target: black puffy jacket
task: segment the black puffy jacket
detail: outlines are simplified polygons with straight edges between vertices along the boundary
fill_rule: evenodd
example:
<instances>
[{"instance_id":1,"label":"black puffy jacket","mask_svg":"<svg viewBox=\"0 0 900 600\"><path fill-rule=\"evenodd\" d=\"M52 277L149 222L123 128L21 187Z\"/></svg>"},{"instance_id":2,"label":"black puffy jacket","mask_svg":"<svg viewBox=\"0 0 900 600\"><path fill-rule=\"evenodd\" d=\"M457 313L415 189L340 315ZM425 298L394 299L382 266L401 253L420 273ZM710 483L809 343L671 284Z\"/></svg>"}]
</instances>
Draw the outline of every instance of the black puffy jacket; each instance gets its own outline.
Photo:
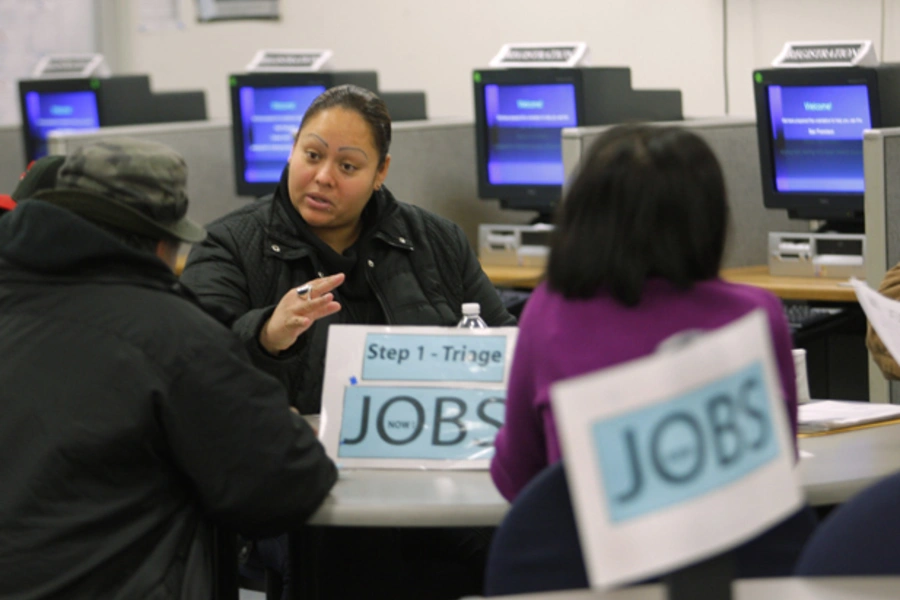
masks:
<instances>
[{"instance_id":1,"label":"black puffy jacket","mask_svg":"<svg viewBox=\"0 0 900 600\"><path fill-rule=\"evenodd\" d=\"M319 413L328 325L334 322L349 322L342 312L314 323L290 349L273 358L258 343L259 332L286 291L328 273L314 246L301 240L291 216L286 213L290 204L278 195L286 193L282 184L272 196L265 197L208 225L209 238L193 247L181 279L199 298L202 305L230 327L243 339L256 365L279 378L290 392L295 405L303 414ZM396 201L384 186L368 202L376 202L384 217L378 219L375 231L364 232L365 243L358 253L367 280L389 325L454 325L460 320L462 302L480 302L482 316L490 326L515 325L515 320L506 310L461 229L452 222L420 208ZM342 291L338 287L334 295L340 303Z\"/></svg>"},{"instance_id":2,"label":"black puffy jacket","mask_svg":"<svg viewBox=\"0 0 900 600\"><path fill-rule=\"evenodd\" d=\"M210 598L211 521L249 535L269 535L301 526L321 502L336 479L336 470L304 419L291 412L283 386L254 367L236 337L183 294L170 269L153 255L132 250L105 232L64 209L38 200L27 200L0 220L0 551L0 597L20 599L55 598Z\"/></svg>"}]
</instances>

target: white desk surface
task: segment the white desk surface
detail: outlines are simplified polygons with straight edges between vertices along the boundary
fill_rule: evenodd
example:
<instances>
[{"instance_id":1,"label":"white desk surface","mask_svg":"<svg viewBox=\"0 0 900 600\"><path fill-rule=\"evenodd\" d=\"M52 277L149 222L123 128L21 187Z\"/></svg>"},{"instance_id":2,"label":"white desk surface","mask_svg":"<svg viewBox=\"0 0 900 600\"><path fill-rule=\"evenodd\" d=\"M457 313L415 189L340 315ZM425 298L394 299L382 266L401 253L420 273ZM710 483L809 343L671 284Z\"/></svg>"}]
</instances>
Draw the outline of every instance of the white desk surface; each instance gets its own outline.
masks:
<instances>
[{"instance_id":1,"label":"white desk surface","mask_svg":"<svg viewBox=\"0 0 900 600\"><path fill-rule=\"evenodd\" d=\"M494 526L499 524L508 509L508 504L497 492L487 471L420 471L410 470L342 469L335 487L308 523L312 525L394 527L475 526ZM814 506L841 503L881 478L900 470L900 424L894 424L799 439L801 458L798 468L798 475L809 503Z\"/></svg>"},{"instance_id":2,"label":"white desk surface","mask_svg":"<svg viewBox=\"0 0 900 600\"><path fill-rule=\"evenodd\" d=\"M811 437L800 437L799 442L800 455L799 476L809 503L815 506L841 503L858 492L888 475L900 471L900 424L892 423L878 426Z\"/></svg>"},{"instance_id":3,"label":"white desk surface","mask_svg":"<svg viewBox=\"0 0 900 600\"><path fill-rule=\"evenodd\" d=\"M792 578L737 580L732 587L734 600L893 600L900 596L900 577L858 577L830 578ZM586 590L506 596L510 600L666 600L666 589L661 585L648 585L609 592Z\"/></svg>"},{"instance_id":4,"label":"white desk surface","mask_svg":"<svg viewBox=\"0 0 900 600\"><path fill-rule=\"evenodd\" d=\"M312 525L393 527L478 526L495 526L501 521L509 506L496 490L487 471L432 471L364 469L342 469L335 487L308 523Z\"/></svg>"}]
</instances>

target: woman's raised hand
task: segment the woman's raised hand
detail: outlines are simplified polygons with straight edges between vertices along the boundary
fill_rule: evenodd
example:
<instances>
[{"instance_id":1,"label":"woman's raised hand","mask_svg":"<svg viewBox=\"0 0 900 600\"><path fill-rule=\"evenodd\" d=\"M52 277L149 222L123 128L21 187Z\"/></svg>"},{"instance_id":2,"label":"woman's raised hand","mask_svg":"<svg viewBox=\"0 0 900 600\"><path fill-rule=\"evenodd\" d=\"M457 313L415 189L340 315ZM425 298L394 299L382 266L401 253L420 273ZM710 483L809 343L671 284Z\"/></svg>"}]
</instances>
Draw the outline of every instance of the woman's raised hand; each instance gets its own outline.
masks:
<instances>
[{"instance_id":1,"label":"woman's raised hand","mask_svg":"<svg viewBox=\"0 0 900 600\"><path fill-rule=\"evenodd\" d=\"M314 321L335 313L341 309L341 305L334 300L333 290L344 282L345 276L342 272L331 276L312 280L297 288L292 288L281 298L272 315L262 328L259 337L259 342L268 353L276 355L292 346L300 335L310 327Z\"/></svg>"}]
</instances>

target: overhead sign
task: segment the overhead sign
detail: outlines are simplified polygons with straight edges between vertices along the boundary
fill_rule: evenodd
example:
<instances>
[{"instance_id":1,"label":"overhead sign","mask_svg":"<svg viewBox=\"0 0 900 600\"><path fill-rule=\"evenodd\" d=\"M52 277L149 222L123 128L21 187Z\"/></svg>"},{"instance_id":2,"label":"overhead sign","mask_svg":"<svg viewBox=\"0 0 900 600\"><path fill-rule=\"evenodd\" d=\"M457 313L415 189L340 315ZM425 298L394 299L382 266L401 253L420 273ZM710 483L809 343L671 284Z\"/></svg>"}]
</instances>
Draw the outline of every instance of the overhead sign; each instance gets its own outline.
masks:
<instances>
[{"instance_id":1,"label":"overhead sign","mask_svg":"<svg viewBox=\"0 0 900 600\"><path fill-rule=\"evenodd\" d=\"M781 52L772 63L772 67L830 67L871 66L879 64L871 40L860 41L797 42L787 42Z\"/></svg>"},{"instance_id":2,"label":"overhead sign","mask_svg":"<svg viewBox=\"0 0 900 600\"><path fill-rule=\"evenodd\" d=\"M320 437L329 455L343 467L486 469L494 452L494 438L503 421L508 374L518 329L514 327L492 328L475 330L440 327L420 327L332 325L329 330L323 391Z\"/></svg>"},{"instance_id":3,"label":"overhead sign","mask_svg":"<svg viewBox=\"0 0 900 600\"><path fill-rule=\"evenodd\" d=\"M333 51L324 49L264 49L258 51L245 69L249 72L313 72L322 70L330 59Z\"/></svg>"},{"instance_id":4,"label":"overhead sign","mask_svg":"<svg viewBox=\"0 0 900 600\"><path fill-rule=\"evenodd\" d=\"M583 42L563 42L561 43L512 43L503 45L498 53L490 62L490 67L571 67L588 65L589 53L587 44Z\"/></svg>"},{"instance_id":5,"label":"overhead sign","mask_svg":"<svg viewBox=\"0 0 900 600\"><path fill-rule=\"evenodd\" d=\"M795 451L771 347L768 319L762 311L758 311L719 330L697 337L684 345L621 366L560 383L551 388L552 403L591 585L606 587L642 580L702 560L744 542L799 509L804 499L793 472Z\"/></svg>"},{"instance_id":6,"label":"overhead sign","mask_svg":"<svg viewBox=\"0 0 900 600\"><path fill-rule=\"evenodd\" d=\"M32 72L32 78L79 78L97 76L103 77L109 75L109 69L102 54L53 54L42 57L35 66Z\"/></svg>"}]
</instances>

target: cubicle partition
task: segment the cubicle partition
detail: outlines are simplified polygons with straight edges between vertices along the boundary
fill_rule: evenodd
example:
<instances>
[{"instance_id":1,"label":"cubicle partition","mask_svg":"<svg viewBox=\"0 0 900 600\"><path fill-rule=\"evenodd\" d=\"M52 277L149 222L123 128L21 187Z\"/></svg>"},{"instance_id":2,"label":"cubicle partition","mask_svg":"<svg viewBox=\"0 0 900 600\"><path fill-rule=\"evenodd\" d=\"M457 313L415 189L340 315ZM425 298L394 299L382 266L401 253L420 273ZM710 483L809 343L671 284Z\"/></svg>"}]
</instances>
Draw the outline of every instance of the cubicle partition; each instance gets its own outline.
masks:
<instances>
[{"instance_id":1,"label":"cubicle partition","mask_svg":"<svg viewBox=\"0 0 900 600\"><path fill-rule=\"evenodd\" d=\"M102 140L112 140L123 137L132 137L166 144L181 153L185 158L188 168L189 216L198 222L205 224L245 204L249 200L237 196L234 190L230 126L226 120L127 126L103 128L89 132L51 133L49 140L50 153L67 154L77 147Z\"/></svg>"},{"instance_id":2,"label":"cubicle partition","mask_svg":"<svg viewBox=\"0 0 900 600\"><path fill-rule=\"evenodd\" d=\"M458 223L464 230L473 247L477 249L477 231L479 223L527 223L535 213L500 210L498 201L482 201L477 198L474 129L471 120L440 120L399 123L393 125L392 160L386 184L399 200L418 205ZM87 133L53 133L50 139L51 152L64 154L83 144L125 136L152 140L169 145L184 154L188 167L189 216L201 223L207 223L252 200L237 196L235 192L231 129L228 121L212 121L105 128Z\"/></svg>"},{"instance_id":3,"label":"cubicle partition","mask_svg":"<svg viewBox=\"0 0 900 600\"><path fill-rule=\"evenodd\" d=\"M527 224L538 214L534 212L502 210L497 200L480 200L477 195L476 155L474 125L469 120L444 119L440 120L395 123L393 127L392 160L386 184L399 200L420 206L453 221L462 227L473 248L477 249L479 225L483 223L514 224Z\"/></svg>"},{"instance_id":4,"label":"cubicle partition","mask_svg":"<svg viewBox=\"0 0 900 600\"><path fill-rule=\"evenodd\" d=\"M21 127L17 125L0 126L0 193L9 194L15 186L25 166L24 159L24 150L22 144L22 138Z\"/></svg>"},{"instance_id":5,"label":"cubicle partition","mask_svg":"<svg viewBox=\"0 0 900 600\"><path fill-rule=\"evenodd\" d=\"M706 119L658 124L682 126L698 134L710 145L722 165L731 209L731 225L730 236L723 261L723 267L727 268L767 264L767 237L769 231L809 231L808 222L789 220L786 212L766 209L763 203L756 128L755 120L746 118L725 118L721 119ZM608 126L563 129L563 157L567 175L571 173L588 147Z\"/></svg>"},{"instance_id":6,"label":"cubicle partition","mask_svg":"<svg viewBox=\"0 0 900 600\"><path fill-rule=\"evenodd\" d=\"M866 277L868 285L877 289L888 269L900 262L900 128L886 128L867 131L864 136L865 203L866 259ZM887 381L870 357L869 364L869 397L871 402L883 402L900 403L900 383Z\"/></svg>"}]
</instances>

